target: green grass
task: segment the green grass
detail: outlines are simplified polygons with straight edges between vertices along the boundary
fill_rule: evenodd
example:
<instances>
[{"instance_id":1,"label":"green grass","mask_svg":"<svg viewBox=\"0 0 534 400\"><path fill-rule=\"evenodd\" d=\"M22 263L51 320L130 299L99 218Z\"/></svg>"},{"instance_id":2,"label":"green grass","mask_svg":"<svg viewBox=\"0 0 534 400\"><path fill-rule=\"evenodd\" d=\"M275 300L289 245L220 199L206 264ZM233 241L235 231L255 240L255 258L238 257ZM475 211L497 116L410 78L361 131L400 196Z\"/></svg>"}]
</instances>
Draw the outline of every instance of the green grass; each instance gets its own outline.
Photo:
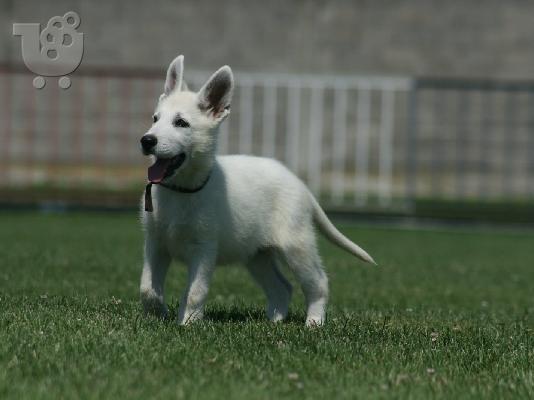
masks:
<instances>
[{"instance_id":1,"label":"green grass","mask_svg":"<svg viewBox=\"0 0 534 400\"><path fill-rule=\"evenodd\" d=\"M264 297L241 268L230 267L217 269L211 291L205 321L186 328L142 316L138 299L142 236L135 214L82 214L48 215L25 213L7 215L0 214L0 399L148 398L265 399L280 398L500 398L532 398L534 394L534 336L534 233L522 232L452 230L447 232L340 226L344 232L372 254L381 265L377 269L363 264L322 240L320 245L330 279L331 295L328 324L322 329L305 329L302 295L297 289L288 322L274 326L263 319ZM171 311L175 312L185 273L178 264L170 272L166 292Z\"/></svg>"}]
</instances>

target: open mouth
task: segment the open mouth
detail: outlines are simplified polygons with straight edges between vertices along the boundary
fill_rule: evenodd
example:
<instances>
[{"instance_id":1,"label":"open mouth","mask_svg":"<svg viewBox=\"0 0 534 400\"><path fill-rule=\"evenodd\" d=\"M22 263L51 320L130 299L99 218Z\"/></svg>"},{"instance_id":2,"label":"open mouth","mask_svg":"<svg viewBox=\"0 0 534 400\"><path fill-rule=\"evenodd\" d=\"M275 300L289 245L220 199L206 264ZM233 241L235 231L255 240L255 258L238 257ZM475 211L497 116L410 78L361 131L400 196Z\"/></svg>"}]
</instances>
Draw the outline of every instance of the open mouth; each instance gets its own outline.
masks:
<instances>
[{"instance_id":1,"label":"open mouth","mask_svg":"<svg viewBox=\"0 0 534 400\"><path fill-rule=\"evenodd\" d=\"M161 182L165 178L171 176L183 163L185 161L186 155L185 153L181 153L176 156L171 158L157 158L154 164L148 168L148 180L153 183L157 183Z\"/></svg>"}]
</instances>

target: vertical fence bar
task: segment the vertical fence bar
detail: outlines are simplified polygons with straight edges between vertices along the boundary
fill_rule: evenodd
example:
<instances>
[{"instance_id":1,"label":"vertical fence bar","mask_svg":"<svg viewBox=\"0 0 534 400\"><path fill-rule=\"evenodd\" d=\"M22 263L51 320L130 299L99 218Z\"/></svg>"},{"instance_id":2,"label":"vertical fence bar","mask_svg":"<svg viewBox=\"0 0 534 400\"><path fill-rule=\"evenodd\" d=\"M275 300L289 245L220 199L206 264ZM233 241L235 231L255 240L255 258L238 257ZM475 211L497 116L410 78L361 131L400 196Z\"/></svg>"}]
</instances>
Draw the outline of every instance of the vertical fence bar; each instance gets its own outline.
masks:
<instances>
[{"instance_id":1,"label":"vertical fence bar","mask_svg":"<svg viewBox=\"0 0 534 400\"><path fill-rule=\"evenodd\" d=\"M48 88L51 92L50 107L48 114L48 128L50 139L48 142L49 150L48 154L49 154L48 164L53 163L57 163L59 159L60 150L61 146L59 124L59 102L60 104L59 88L57 86Z\"/></svg>"},{"instance_id":2,"label":"vertical fence bar","mask_svg":"<svg viewBox=\"0 0 534 400\"><path fill-rule=\"evenodd\" d=\"M275 83L271 81L265 81L263 89L263 127L262 132L263 136L262 145L262 153L264 156L275 157L276 139L276 121L277 99L277 89Z\"/></svg>"},{"instance_id":3,"label":"vertical fence bar","mask_svg":"<svg viewBox=\"0 0 534 400\"><path fill-rule=\"evenodd\" d=\"M77 93L76 98L77 100L74 106L74 128L71 133L72 137L72 153L73 155L72 162L78 164L84 164L83 149L83 144L82 140L84 135L85 120L83 111L85 106L85 91L86 77L80 77L75 86L75 89ZM83 181L82 174L76 174L77 181Z\"/></svg>"},{"instance_id":4,"label":"vertical fence bar","mask_svg":"<svg viewBox=\"0 0 534 400\"><path fill-rule=\"evenodd\" d=\"M346 87L338 86L335 89L334 98L333 133L333 153L332 162L334 176L331 182L331 198L333 203L338 204L342 202L344 196L345 180L346 154L347 130L347 91Z\"/></svg>"},{"instance_id":5,"label":"vertical fence bar","mask_svg":"<svg viewBox=\"0 0 534 400\"><path fill-rule=\"evenodd\" d=\"M478 187L481 179L481 156L482 152L481 143L481 138L484 134L481 130L481 124L480 124L482 112L482 91L478 90L471 95L472 100L476 105L476 107L472 107L471 115L471 122L469 132L473 132L472 137L472 146L473 150L470 154L469 157L471 164L471 168L473 172L473 179L469 184L469 194L471 197L476 196Z\"/></svg>"},{"instance_id":6,"label":"vertical fence bar","mask_svg":"<svg viewBox=\"0 0 534 400\"><path fill-rule=\"evenodd\" d=\"M408 204L413 210L415 207L415 202L417 194L417 171L418 151L417 147L418 129L418 99L419 83L414 81L409 92L408 102L407 137L405 150L406 168L406 195Z\"/></svg>"},{"instance_id":7,"label":"vertical fence bar","mask_svg":"<svg viewBox=\"0 0 534 400\"><path fill-rule=\"evenodd\" d=\"M444 133L448 130L444 128L443 124L448 122L446 113L449 109L445 109L445 105L444 96L446 96L446 90L432 90L433 96L433 128L431 136L431 168L430 197L438 197L441 193L442 170L441 169L444 163L443 148L442 146Z\"/></svg>"},{"instance_id":8,"label":"vertical fence bar","mask_svg":"<svg viewBox=\"0 0 534 400\"><path fill-rule=\"evenodd\" d=\"M105 163L106 157L105 153L108 149L107 127L108 107L107 101L108 97L108 79L104 77L99 79L97 87L98 109L98 127L96 133L96 141L97 145L100 149L96 158L96 162L101 165Z\"/></svg>"},{"instance_id":9,"label":"vertical fence bar","mask_svg":"<svg viewBox=\"0 0 534 400\"><path fill-rule=\"evenodd\" d=\"M27 114L26 122L27 120L26 129L24 135L25 139L26 159L28 165L32 171L34 167L37 143L35 132L36 126L36 90L32 87L28 88L28 86L25 90L25 94L27 97L27 106L26 110Z\"/></svg>"},{"instance_id":10,"label":"vertical fence bar","mask_svg":"<svg viewBox=\"0 0 534 400\"><path fill-rule=\"evenodd\" d=\"M457 198L461 198L465 197L466 189L465 191L467 171L466 155L468 151L468 140L467 138L469 130L467 128L467 117L469 114L469 106L468 91L462 91L457 92L456 128L455 147L455 164L454 168L455 184L455 195Z\"/></svg>"},{"instance_id":11,"label":"vertical fence bar","mask_svg":"<svg viewBox=\"0 0 534 400\"><path fill-rule=\"evenodd\" d=\"M146 101L142 103L143 110L143 114L146 109L146 117L145 115L142 117L146 118L146 123L143 122L147 129L152 126L153 122L153 114L155 110L157 103L159 95L159 91L158 91L154 80L148 78L143 80L143 95ZM139 141L141 137L146 131L141 131L136 138ZM109 81L107 85L109 91Z\"/></svg>"},{"instance_id":12,"label":"vertical fence bar","mask_svg":"<svg viewBox=\"0 0 534 400\"><path fill-rule=\"evenodd\" d=\"M120 123L121 129L121 151L123 155L123 163L129 163L131 159L131 155L129 151L127 151L131 148L130 137L131 139L130 130L130 123L131 107L132 95L131 97L132 89L132 82L129 78L124 78L121 83L121 93L122 103L121 110L121 119Z\"/></svg>"},{"instance_id":13,"label":"vertical fence bar","mask_svg":"<svg viewBox=\"0 0 534 400\"><path fill-rule=\"evenodd\" d=\"M393 156L393 129L395 98L395 92L389 88L384 88L381 92L381 114L379 138L379 178L380 184L379 201L381 206L385 207L390 205L392 196Z\"/></svg>"},{"instance_id":14,"label":"vertical fence bar","mask_svg":"<svg viewBox=\"0 0 534 400\"><path fill-rule=\"evenodd\" d=\"M11 151L12 125L13 127L12 118L13 114L12 97L13 99L12 91L12 73L6 71L2 73L3 77L2 93L3 103L2 112L3 110L4 117L2 117L4 134L2 137L2 160L1 158L0 163L2 174L2 183L6 183L9 179L11 160Z\"/></svg>"},{"instance_id":15,"label":"vertical fence bar","mask_svg":"<svg viewBox=\"0 0 534 400\"><path fill-rule=\"evenodd\" d=\"M35 112L34 133L33 131L34 141L33 146L34 150L33 157L37 168L33 172L35 177L40 176L39 180L46 175L49 164L50 156L53 152L52 147L52 141L54 140L48 129L48 123L50 116L50 111L53 106L53 94L49 93L55 89L54 87L49 88L46 92L42 90L36 90L32 87L32 91L35 98ZM38 169L40 172L37 174Z\"/></svg>"},{"instance_id":16,"label":"vertical fence bar","mask_svg":"<svg viewBox=\"0 0 534 400\"><path fill-rule=\"evenodd\" d=\"M528 120L527 124L527 132L528 136L527 141L527 159L526 172L527 176L526 183L527 187L525 191L525 195L534 197L534 90L530 89L528 92L527 109Z\"/></svg>"},{"instance_id":17,"label":"vertical fence bar","mask_svg":"<svg viewBox=\"0 0 534 400\"><path fill-rule=\"evenodd\" d=\"M368 200L369 182L369 153L370 131L371 89L366 85L360 85L358 89L357 120L356 141L356 176L355 199L355 204L360 207L366 205Z\"/></svg>"},{"instance_id":18,"label":"vertical fence bar","mask_svg":"<svg viewBox=\"0 0 534 400\"><path fill-rule=\"evenodd\" d=\"M515 172L513 176L517 177L514 187L514 193L517 198L527 198L528 191L524 190L524 182L528 182L529 172L529 153L530 148L528 124L531 117L528 113L528 105L529 97L526 88L517 93L517 117L514 130L515 134L515 141L514 145L517 155L516 157Z\"/></svg>"},{"instance_id":19,"label":"vertical fence bar","mask_svg":"<svg viewBox=\"0 0 534 400\"><path fill-rule=\"evenodd\" d=\"M311 191L318 196L320 196L321 184L322 154L321 150L323 127L323 113L324 91L323 86L316 86L312 88L310 106L310 134L308 144L308 181Z\"/></svg>"},{"instance_id":20,"label":"vertical fence bar","mask_svg":"<svg viewBox=\"0 0 534 400\"><path fill-rule=\"evenodd\" d=\"M253 82L245 81L241 84L240 93L240 107L239 114L240 118L239 131L239 151L243 154L250 154L252 151L252 137L254 113L253 100Z\"/></svg>"},{"instance_id":21,"label":"vertical fence bar","mask_svg":"<svg viewBox=\"0 0 534 400\"><path fill-rule=\"evenodd\" d=\"M492 98L493 91L482 91L480 92L483 97L481 103L481 114L480 125L482 133L480 144L480 174L477 193L480 198L487 198L489 190L488 184L490 173L490 153L492 129L493 127L492 118L494 118Z\"/></svg>"},{"instance_id":22,"label":"vertical fence bar","mask_svg":"<svg viewBox=\"0 0 534 400\"><path fill-rule=\"evenodd\" d=\"M299 142L301 119L301 86L296 82L291 82L288 86L288 100L287 131L288 133L286 137L286 162L290 167L292 171L298 174L299 166Z\"/></svg>"},{"instance_id":23,"label":"vertical fence bar","mask_svg":"<svg viewBox=\"0 0 534 400\"><path fill-rule=\"evenodd\" d=\"M516 141L517 129L516 123L517 117L517 92L511 91L507 93L507 98L505 110L506 113L504 119L505 121L503 135L503 154L502 177L502 183L503 193L512 198L515 193L515 187L514 182L515 178L514 169L514 165L516 165L516 160L517 156L514 151Z\"/></svg>"}]
</instances>

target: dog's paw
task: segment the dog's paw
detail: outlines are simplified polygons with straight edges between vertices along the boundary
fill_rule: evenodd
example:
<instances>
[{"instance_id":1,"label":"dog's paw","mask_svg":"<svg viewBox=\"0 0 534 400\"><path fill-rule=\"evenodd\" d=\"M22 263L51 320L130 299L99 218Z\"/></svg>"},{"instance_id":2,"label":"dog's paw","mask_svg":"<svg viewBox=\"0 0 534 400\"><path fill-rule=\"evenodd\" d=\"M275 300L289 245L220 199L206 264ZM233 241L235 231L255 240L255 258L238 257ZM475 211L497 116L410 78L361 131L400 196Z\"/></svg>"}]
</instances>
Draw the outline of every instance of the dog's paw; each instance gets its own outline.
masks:
<instances>
[{"instance_id":1,"label":"dog's paw","mask_svg":"<svg viewBox=\"0 0 534 400\"><path fill-rule=\"evenodd\" d=\"M288 313L288 307L285 305L281 307L276 307L268 306L267 309L267 315L268 319L272 322L282 322L286 317Z\"/></svg>"},{"instance_id":2,"label":"dog's paw","mask_svg":"<svg viewBox=\"0 0 534 400\"><path fill-rule=\"evenodd\" d=\"M145 292L141 292L141 301L145 314L150 315L156 316L156 317L164 319L168 318L169 313L168 308L165 303L162 302L160 298L157 297Z\"/></svg>"},{"instance_id":3,"label":"dog's paw","mask_svg":"<svg viewBox=\"0 0 534 400\"><path fill-rule=\"evenodd\" d=\"M307 317L305 325L309 328L318 328L324 325L325 321L326 320L322 317Z\"/></svg>"},{"instance_id":4,"label":"dog's paw","mask_svg":"<svg viewBox=\"0 0 534 400\"><path fill-rule=\"evenodd\" d=\"M181 312L178 318L177 323L182 326L189 325L194 323L197 321L201 320L203 317L203 313L202 311L199 311L195 312L187 313L183 315L182 314Z\"/></svg>"}]
</instances>

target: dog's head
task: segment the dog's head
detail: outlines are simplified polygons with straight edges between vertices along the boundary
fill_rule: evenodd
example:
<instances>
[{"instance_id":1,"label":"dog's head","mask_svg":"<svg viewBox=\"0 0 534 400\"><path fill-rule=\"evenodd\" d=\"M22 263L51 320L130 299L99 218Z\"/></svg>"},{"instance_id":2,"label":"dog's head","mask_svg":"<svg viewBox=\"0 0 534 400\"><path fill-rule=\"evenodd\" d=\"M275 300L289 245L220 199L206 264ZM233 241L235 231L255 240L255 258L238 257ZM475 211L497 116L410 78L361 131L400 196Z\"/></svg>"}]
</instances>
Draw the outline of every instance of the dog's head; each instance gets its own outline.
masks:
<instances>
[{"instance_id":1,"label":"dog's head","mask_svg":"<svg viewBox=\"0 0 534 400\"><path fill-rule=\"evenodd\" d=\"M155 163L149 168L148 179L152 182L157 183L178 174L196 159L214 158L216 147L218 126L229 115L234 83L231 69L227 66L223 66L213 74L198 92L189 91L183 79L183 56L179 55L169 66L164 87L164 92L161 96L153 116L153 123L150 129L141 137L141 147L144 154L155 156Z\"/></svg>"}]
</instances>

